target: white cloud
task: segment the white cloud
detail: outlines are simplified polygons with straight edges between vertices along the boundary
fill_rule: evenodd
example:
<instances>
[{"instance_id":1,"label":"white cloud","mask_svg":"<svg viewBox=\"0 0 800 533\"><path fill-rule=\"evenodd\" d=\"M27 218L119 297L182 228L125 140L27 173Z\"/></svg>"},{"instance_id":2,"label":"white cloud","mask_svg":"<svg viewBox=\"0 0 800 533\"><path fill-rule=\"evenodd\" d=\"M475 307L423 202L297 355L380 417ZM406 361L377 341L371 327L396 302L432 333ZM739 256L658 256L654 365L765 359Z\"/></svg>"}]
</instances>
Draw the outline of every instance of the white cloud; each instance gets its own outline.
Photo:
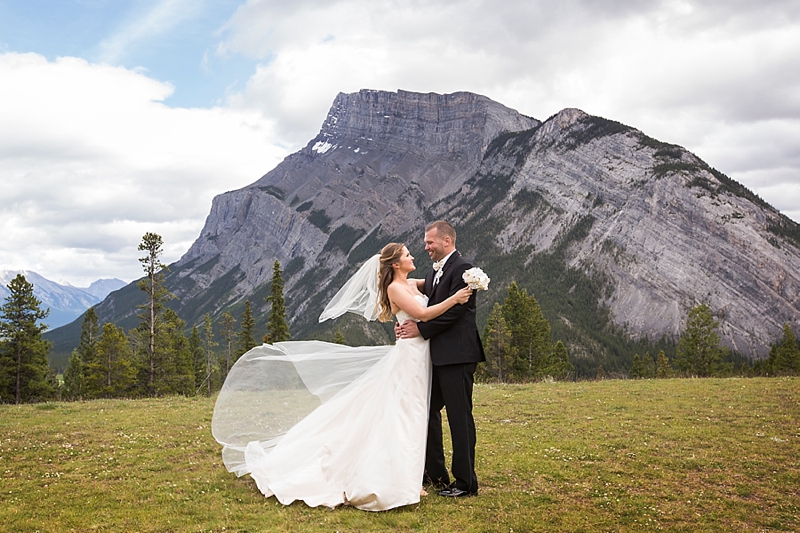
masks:
<instances>
[{"instance_id":1,"label":"white cloud","mask_svg":"<svg viewBox=\"0 0 800 533\"><path fill-rule=\"evenodd\" d=\"M286 154L272 143L274 126L257 111L222 109L172 109L160 103L173 89L138 72L63 57L51 63L37 54L0 54L0 166L0 220L2 269L30 269L53 279L66 279L77 286L101 277L120 277L129 280L140 276L137 246L146 230L158 232L165 239L165 263L178 259L197 238L214 195L252 183Z\"/></svg>"},{"instance_id":2,"label":"white cloud","mask_svg":"<svg viewBox=\"0 0 800 533\"><path fill-rule=\"evenodd\" d=\"M525 114L543 119L568 106L629 124L662 141L683 145L723 172L740 181L799 221L783 192L800 186L800 164L797 160L800 117L800 8L795 1L642 0L630 2L577 0L562 2L433 1L396 3L367 0L285 2L275 1L247 1L225 26L219 54L240 53L263 60L244 91L229 98L232 108L257 108L275 119L279 134L297 147L313 137L337 92L353 92L362 88L446 92L465 90L483 94Z\"/></svg>"},{"instance_id":3,"label":"white cloud","mask_svg":"<svg viewBox=\"0 0 800 533\"><path fill-rule=\"evenodd\" d=\"M0 54L0 189L0 269L26 269L79 285L110 275L130 279L140 276L136 247L145 231L155 231L165 237L167 263L183 255L199 232L214 195L252 183L287 153L305 145L317 132L336 93L371 89L479 93L541 120L568 106L629 124L662 141L683 145L718 169L740 181L795 220L800 220L800 55L800 4L794 0L587 0L504 2L484 0L410 0L403 2L372 0L247 0L221 29L216 61L240 54L261 62L242 91L230 93L225 107L180 110L163 104L176 88L147 76L146 70L132 70L65 57L50 62L35 54ZM179 30L191 33L210 3L204 0L148 0L125 12L127 17L95 51L110 62L136 57L135 50L182 39Z\"/></svg>"}]
</instances>

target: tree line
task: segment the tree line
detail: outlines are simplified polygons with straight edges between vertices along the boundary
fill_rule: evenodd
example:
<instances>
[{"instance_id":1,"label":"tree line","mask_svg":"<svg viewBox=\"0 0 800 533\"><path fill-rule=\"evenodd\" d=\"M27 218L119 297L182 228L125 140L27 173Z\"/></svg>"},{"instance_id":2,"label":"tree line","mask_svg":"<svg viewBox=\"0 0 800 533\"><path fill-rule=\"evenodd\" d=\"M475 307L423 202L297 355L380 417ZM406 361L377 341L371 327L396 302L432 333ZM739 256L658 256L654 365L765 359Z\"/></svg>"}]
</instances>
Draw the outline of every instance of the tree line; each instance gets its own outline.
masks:
<instances>
[{"instance_id":1,"label":"tree line","mask_svg":"<svg viewBox=\"0 0 800 533\"><path fill-rule=\"evenodd\" d=\"M243 354L258 344L255 339L256 322L250 301L245 302L238 329L236 319L226 310L219 321L222 339L215 338L210 314L206 314L202 324L194 325L188 338L186 324L166 303L174 297L165 287L164 274L170 270L160 260L163 250L163 240L159 235L147 232L137 249L146 253L139 259L146 274L137 285L147 295L146 302L138 307L139 325L127 332L112 323L101 324L93 306L84 314L79 344L73 351L60 385L47 360L50 343L41 337L47 326L41 323L50 313L33 294L33 286L20 273L8 284L10 293L0 312L0 402L15 403L61 399L69 400L99 398L210 394L219 388L236 360ZM271 305L264 342L278 342L290 339L283 294L283 283L280 262L274 262L271 292L266 299Z\"/></svg>"},{"instance_id":2,"label":"tree line","mask_svg":"<svg viewBox=\"0 0 800 533\"><path fill-rule=\"evenodd\" d=\"M731 351L722 344L717 331L719 324L714 318L712 310L707 304L703 303L692 308L688 313L685 329L678 343L675 360L671 362L661 350L654 359L647 351L644 356L634 355L633 362L630 372L630 378L662 378L695 376L700 377L730 376L735 374L761 376L800 375L800 345L790 325L784 324L781 340L771 345L770 355L766 359L754 361L751 365L744 365L737 369L730 360Z\"/></svg>"},{"instance_id":3,"label":"tree line","mask_svg":"<svg viewBox=\"0 0 800 533\"><path fill-rule=\"evenodd\" d=\"M147 296L146 302L138 307L139 325L127 332L112 323L101 324L93 307L85 313L78 347L74 349L60 384L47 359L51 344L41 337L47 326L41 322L50 314L33 294L33 286L20 273L7 286L10 293L0 311L0 403L20 403L61 398L69 400L97 398L211 394L221 386L230 369L240 356L258 344L254 338L256 325L251 303L246 301L239 321L227 310L218 321L219 334L215 337L210 314L206 313L202 324L193 325L188 338L186 324L166 303L174 297L165 287L164 274L170 270L160 260L163 250L163 239L155 233L146 233L137 249L146 254L139 259L146 274L137 284ZM489 315L482 337L487 361L478 367L476 377L481 381L510 382L575 379L576 375L565 342L551 340L551 328L534 295L512 282L503 303L495 303ZM672 359L661 350L656 356L635 354L629 372L631 378L701 377L731 375L736 371L730 359L730 351L722 345L717 331L718 325L708 304L700 304L689 310L685 328ZM741 375L800 375L800 345L790 325L785 323L781 340L772 345L769 357L738 370ZM284 285L280 263L276 260L273 267L270 295L265 299L270 306L264 342L271 343L289 340L290 335L283 292ZM332 341L345 344L344 336L337 330ZM604 377L600 366L597 377Z\"/></svg>"},{"instance_id":4,"label":"tree line","mask_svg":"<svg viewBox=\"0 0 800 533\"><path fill-rule=\"evenodd\" d=\"M486 363L478 367L477 378L484 381L517 382L546 379L566 379L573 376L574 368L569 360L567 348L561 340L552 344L550 324L544 316L535 297L517 286L515 281L508 286L508 293L502 304L495 303L489 316L483 334L483 339Z\"/></svg>"},{"instance_id":5,"label":"tree line","mask_svg":"<svg viewBox=\"0 0 800 533\"><path fill-rule=\"evenodd\" d=\"M522 382L547 379L561 380L575 378L574 368L568 357L567 348L560 340L553 344L550 335L550 327L535 298L512 282L508 288L508 293L502 304L496 303L489 316L483 335L486 363L478 368L477 378L485 381L506 382ZM706 303L700 303L688 312L684 331L678 341L675 357L671 360L662 349L654 358L648 351L642 356L635 354L629 372L629 378L715 377L738 374L760 376L800 375L800 344L790 325L784 324L781 340L772 345L768 358L735 368L731 358L731 351L723 345L717 332L719 324L714 318L712 310ZM604 378L602 367L598 367L597 378Z\"/></svg>"}]
</instances>

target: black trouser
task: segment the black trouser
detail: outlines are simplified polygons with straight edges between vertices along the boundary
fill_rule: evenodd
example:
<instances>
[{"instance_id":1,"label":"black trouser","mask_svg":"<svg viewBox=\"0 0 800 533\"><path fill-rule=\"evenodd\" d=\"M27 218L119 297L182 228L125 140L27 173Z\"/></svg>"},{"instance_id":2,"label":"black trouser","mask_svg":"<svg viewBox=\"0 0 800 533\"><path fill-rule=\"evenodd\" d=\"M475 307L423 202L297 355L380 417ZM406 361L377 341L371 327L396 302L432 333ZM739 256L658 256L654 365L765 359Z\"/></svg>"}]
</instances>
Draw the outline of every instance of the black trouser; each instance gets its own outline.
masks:
<instances>
[{"instance_id":1,"label":"black trouser","mask_svg":"<svg viewBox=\"0 0 800 533\"><path fill-rule=\"evenodd\" d=\"M472 414L472 395L476 363L467 363L437 366L433 365L433 372L425 467L427 480L435 484L449 485L449 477L445 462L443 446L441 408L446 408L453 446L452 475L455 479L454 486L468 492L478 492L478 483L474 468L476 436L474 420Z\"/></svg>"}]
</instances>

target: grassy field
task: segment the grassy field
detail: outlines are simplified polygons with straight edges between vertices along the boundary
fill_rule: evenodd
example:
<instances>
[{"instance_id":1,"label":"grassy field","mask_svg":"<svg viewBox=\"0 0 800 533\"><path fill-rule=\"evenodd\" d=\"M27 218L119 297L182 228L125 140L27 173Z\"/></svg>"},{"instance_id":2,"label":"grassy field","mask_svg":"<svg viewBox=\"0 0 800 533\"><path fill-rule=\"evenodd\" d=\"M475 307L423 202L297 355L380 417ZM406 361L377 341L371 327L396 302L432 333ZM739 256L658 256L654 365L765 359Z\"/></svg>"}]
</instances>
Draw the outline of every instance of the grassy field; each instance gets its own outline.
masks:
<instances>
[{"instance_id":1,"label":"grassy field","mask_svg":"<svg viewBox=\"0 0 800 533\"><path fill-rule=\"evenodd\" d=\"M231 531L507 531L799 531L800 524L800 379L719 379L542 383L519 386L477 386L475 412L478 429L477 467L481 488L478 498L448 500L433 494L417 505L378 514L349 509L310 508L300 503L285 507L260 495L250 477L236 478L221 466L220 451L209 430L214 399L173 398L0 406L0 530L9 532L132 531L172 532Z\"/></svg>"}]
</instances>

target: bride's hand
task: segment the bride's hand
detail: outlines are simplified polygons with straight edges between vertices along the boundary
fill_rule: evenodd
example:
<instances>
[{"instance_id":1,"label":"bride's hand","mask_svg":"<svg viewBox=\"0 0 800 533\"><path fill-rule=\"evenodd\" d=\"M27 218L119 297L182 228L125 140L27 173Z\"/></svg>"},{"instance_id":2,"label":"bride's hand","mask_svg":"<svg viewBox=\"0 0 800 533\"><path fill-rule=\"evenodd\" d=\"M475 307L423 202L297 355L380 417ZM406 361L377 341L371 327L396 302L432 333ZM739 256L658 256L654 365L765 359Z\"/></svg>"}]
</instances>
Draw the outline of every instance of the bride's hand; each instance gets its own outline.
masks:
<instances>
[{"instance_id":1,"label":"bride's hand","mask_svg":"<svg viewBox=\"0 0 800 533\"><path fill-rule=\"evenodd\" d=\"M454 294L455 301L459 304L463 304L467 302L471 296L473 291L469 287L465 287Z\"/></svg>"}]
</instances>

